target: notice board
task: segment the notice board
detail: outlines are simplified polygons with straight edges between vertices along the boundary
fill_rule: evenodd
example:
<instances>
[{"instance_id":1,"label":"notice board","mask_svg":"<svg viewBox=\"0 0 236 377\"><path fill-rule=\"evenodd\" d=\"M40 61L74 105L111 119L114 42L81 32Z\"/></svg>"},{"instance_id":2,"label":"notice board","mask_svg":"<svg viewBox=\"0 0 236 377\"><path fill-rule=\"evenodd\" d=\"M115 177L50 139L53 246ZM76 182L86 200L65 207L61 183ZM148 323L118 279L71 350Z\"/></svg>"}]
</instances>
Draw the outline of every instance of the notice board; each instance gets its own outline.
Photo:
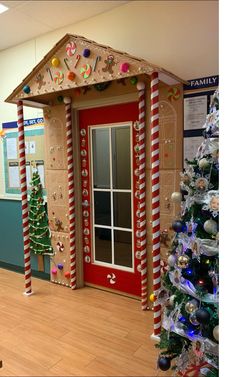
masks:
<instances>
[{"instance_id":1,"label":"notice board","mask_svg":"<svg viewBox=\"0 0 236 377\"><path fill-rule=\"evenodd\" d=\"M25 132L25 142L26 164L26 169L27 187L29 191L31 187L30 184L33 172L37 169L38 170L43 188L45 188L44 167L44 118L35 118L35 119L24 120ZM3 158L5 181L5 194L20 194L20 182L19 159L18 131L17 122L9 122L7 123L3 123L2 126L5 132L5 136L3 139Z\"/></svg>"},{"instance_id":2,"label":"notice board","mask_svg":"<svg viewBox=\"0 0 236 377\"><path fill-rule=\"evenodd\" d=\"M197 152L198 148L201 144L203 140L202 133L203 135L203 127L205 123L206 119L206 115L208 114L212 95L213 95L219 84L219 75L205 77L194 79L188 80L189 84L184 86L184 151L183 155L184 159L184 164L186 166L185 159L192 160L195 156Z\"/></svg>"}]
</instances>

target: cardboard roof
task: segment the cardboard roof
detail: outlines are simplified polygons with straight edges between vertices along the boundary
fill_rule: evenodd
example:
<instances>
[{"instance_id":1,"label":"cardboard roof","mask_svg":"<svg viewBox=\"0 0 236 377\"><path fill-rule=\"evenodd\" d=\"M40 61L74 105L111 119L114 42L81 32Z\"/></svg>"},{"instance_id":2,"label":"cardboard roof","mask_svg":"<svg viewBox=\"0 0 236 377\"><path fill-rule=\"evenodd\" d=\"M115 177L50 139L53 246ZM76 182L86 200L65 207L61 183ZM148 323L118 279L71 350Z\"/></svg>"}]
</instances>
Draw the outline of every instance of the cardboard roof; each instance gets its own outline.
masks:
<instances>
[{"instance_id":1,"label":"cardboard roof","mask_svg":"<svg viewBox=\"0 0 236 377\"><path fill-rule=\"evenodd\" d=\"M45 56L7 98L5 101L11 103L16 103L20 100L23 100L24 104L34 107L45 106L41 98L52 93L57 93L66 90L90 85L99 84L114 80L146 74L150 75L154 71L158 71L160 80L169 85L173 85L179 83L185 83L185 81L162 68L152 64L144 60L120 51L115 50L108 46L102 45L78 35L66 34Z\"/></svg>"}]
</instances>

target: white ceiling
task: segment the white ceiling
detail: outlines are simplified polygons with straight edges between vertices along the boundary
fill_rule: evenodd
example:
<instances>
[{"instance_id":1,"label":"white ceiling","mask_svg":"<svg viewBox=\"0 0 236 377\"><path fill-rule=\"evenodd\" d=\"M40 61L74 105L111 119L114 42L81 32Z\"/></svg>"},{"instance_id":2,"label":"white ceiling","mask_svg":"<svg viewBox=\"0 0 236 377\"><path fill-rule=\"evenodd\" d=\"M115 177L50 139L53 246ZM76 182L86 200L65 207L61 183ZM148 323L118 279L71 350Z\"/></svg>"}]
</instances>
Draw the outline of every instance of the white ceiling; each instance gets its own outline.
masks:
<instances>
[{"instance_id":1,"label":"white ceiling","mask_svg":"<svg viewBox=\"0 0 236 377\"><path fill-rule=\"evenodd\" d=\"M89 18L105 12L128 2L129 1L0 1L1 3L7 6L10 9L0 15L0 51L4 49L8 48L57 29Z\"/></svg>"}]
</instances>

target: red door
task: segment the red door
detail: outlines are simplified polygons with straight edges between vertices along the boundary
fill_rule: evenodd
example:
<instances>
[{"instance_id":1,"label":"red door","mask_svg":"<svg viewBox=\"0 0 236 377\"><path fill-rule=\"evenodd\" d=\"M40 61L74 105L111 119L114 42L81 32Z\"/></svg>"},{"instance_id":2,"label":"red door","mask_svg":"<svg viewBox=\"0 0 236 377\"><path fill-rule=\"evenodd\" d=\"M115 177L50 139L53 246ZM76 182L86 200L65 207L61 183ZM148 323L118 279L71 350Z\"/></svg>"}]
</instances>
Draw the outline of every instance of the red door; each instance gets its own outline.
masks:
<instances>
[{"instance_id":1,"label":"red door","mask_svg":"<svg viewBox=\"0 0 236 377\"><path fill-rule=\"evenodd\" d=\"M139 249L138 232L138 163L138 131L135 123L138 119L138 102L83 110L78 113L79 121L81 164L82 198L83 253L84 267L84 281L88 283L138 296L141 294L140 280L141 258Z\"/></svg>"}]
</instances>

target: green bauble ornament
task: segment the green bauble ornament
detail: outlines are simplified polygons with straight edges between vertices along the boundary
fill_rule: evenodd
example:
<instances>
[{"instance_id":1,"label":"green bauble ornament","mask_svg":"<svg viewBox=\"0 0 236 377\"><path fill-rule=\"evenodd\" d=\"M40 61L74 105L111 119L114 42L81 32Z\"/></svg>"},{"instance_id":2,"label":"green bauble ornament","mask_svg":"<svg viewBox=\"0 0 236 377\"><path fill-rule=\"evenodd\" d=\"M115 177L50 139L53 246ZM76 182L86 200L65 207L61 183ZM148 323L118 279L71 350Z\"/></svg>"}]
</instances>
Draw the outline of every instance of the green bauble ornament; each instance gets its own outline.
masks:
<instances>
[{"instance_id":1,"label":"green bauble ornament","mask_svg":"<svg viewBox=\"0 0 236 377\"><path fill-rule=\"evenodd\" d=\"M132 85L136 85L136 84L138 80L136 76L130 78L130 82Z\"/></svg>"},{"instance_id":2,"label":"green bauble ornament","mask_svg":"<svg viewBox=\"0 0 236 377\"><path fill-rule=\"evenodd\" d=\"M107 82L106 82L95 84L94 87L97 91L102 91L106 89L111 85L111 81Z\"/></svg>"},{"instance_id":3,"label":"green bauble ornament","mask_svg":"<svg viewBox=\"0 0 236 377\"><path fill-rule=\"evenodd\" d=\"M61 95L57 97L57 101L60 103L64 102L63 101L63 95L62 97Z\"/></svg>"}]
</instances>

